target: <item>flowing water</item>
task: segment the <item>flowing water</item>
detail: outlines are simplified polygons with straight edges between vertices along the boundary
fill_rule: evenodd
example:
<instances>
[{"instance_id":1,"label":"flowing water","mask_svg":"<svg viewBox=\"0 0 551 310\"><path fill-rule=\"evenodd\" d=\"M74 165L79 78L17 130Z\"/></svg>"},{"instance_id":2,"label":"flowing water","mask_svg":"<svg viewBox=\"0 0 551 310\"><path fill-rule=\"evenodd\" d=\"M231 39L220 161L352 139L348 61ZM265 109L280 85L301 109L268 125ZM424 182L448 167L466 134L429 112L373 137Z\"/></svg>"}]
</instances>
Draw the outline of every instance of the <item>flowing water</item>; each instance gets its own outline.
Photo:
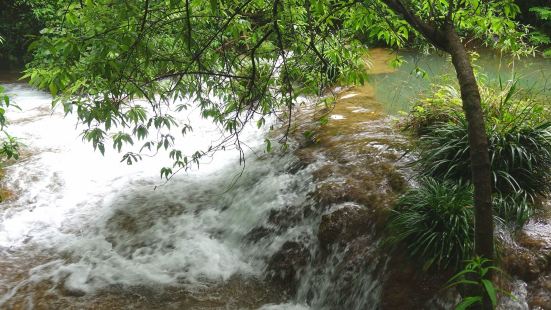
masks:
<instances>
[{"instance_id":1,"label":"flowing water","mask_svg":"<svg viewBox=\"0 0 551 310\"><path fill-rule=\"evenodd\" d=\"M263 155L262 151L250 152L244 173L236 179L242 170L237 152L231 150L217 154L209 163L201 164L201 169L180 175L163 185L159 177L160 161L153 157L133 166L120 163L120 154L108 152L104 158L82 142L72 117L64 118L60 111L50 112L50 96L20 84L7 84L7 90L22 110L10 112L10 132L25 144L23 158L7 168L5 184L13 193L14 198L1 204L0 239L0 295L0 305L17 308L32 305L42 308L55 308L60 304L89 303L87 296L104 290L105 307L135 303L139 307L162 307L169 305L187 308L225 305L236 307L254 307L283 299L279 290L264 284L261 277L265 260L284 242L309 234L310 226L298 226L261 243L243 244L242 239L254 227L265 220L270 211L303 203L312 186L311 177L307 169L291 174L286 171L297 161L292 155ZM185 117L192 119L195 130L183 143L198 148L217 139L220 131L194 112ZM264 142L264 133L251 128L243 135L243 142L255 149ZM158 298L142 297L162 289L168 302ZM85 294L86 298L74 298Z\"/></svg>"},{"instance_id":2,"label":"flowing water","mask_svg":"<svg viewBox=\"0 0 551 310\"><path fill-rule=\"evenodd\" d=\"M229 149L219 153L196 169L178 175L166 184L159 179L159 169L167 164L160 155L130 166L120 162L121 155L110 150L103 157L82 140L73 116L64 117L62 111L50 109L51 96L20 84L4 84L22 111L10 111L10 132L24 143L22 159L6 167L3 187L11 192L10 198L0 204L0 309L299 309L398 309L406 298L413 304L424 304L441 285L441 281L415 275L415 267L386 255L379 247L379 232L393 200L407 185L407 170L402 167L405 142L394 130L388 114L405 108L403 102L394 107L390 102L399 102L397 88L417 93L425 80L410 87L400 86L412 68L406 67L396 72L384 64L390 53L376 49L373 53L372 85L341 90L337 106L328 112L310 108L298 116L300 120L290 152L266 154L263 150L266 133L253 127L246 129L241 138L248 147L245 166L240 165L238 151ZM181 147L188 151L203 148L220 139L220 130L193 110L180 118L193 123L194 131L181 141ZM330 115L329 123L320 129L312 116L324 112ZM315 134L306 140L301 133L316 128ZM549 233L545 225L538 232Z\"/></svg>"}]
</instances>

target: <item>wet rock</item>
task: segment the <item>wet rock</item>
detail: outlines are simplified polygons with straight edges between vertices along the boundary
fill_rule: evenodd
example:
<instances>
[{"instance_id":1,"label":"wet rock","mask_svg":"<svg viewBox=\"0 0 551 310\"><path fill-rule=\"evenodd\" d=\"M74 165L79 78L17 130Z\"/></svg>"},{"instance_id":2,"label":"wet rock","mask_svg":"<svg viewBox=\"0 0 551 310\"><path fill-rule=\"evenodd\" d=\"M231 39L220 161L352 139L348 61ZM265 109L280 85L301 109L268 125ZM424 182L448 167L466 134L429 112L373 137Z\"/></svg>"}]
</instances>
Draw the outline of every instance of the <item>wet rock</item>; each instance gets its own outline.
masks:
<instances>
[{"instance_id":1,"label":"wet rock","mask_svg":"<svg viewBox=\"0 0 551 310\"><path fill-rule=\"evenodd\" d=\"M84 290L77 288L72 288L65 285L60 290L62 295L70 297L81 297L86 295L86 293Z\"/></svg>"},{"instance_id":2,"label":"wet rock","mask_svg":"<svg viewBox=\"0 0 551 310\"><path fill-rule=\"evenodd\" d=\"M308 166L308 162L307 162L299 160L294 162L287 167L286 168L286 172L290 174L295 174Z\"/></svg>"},{"instance_id":3,"label":"wet rock","mask_svg":"<svg viewBox=\"0 0 551 310\"><path fill-rule=\"evenodd\" d=\"M536 229L540 226L530 223L524 227L524 230L516 234L514 242L507 242L503 244L502 267L509 273L527 282L536 281L539 277L551 273L551 246L548 239L547 233L541 235Z\"/></svg>"},{"instance_id":4,"label":"wet rock","mask_svg":"<svg viewBox=\"0 0 551 310\"><path fill-rule=\"evenodd\" d=\"M314 148L298 148L294 153L299 159L300 162L304 165L308 165L313 163L317 160L317 156L316 152Z\"/></svg>"},{"instance_id":5,"label":"wet rock","mask_svg":"<svg viewBox=\"0 0 551 310\"><path fill-rule=\"evenodd\" d=\"M313 276L309 285L311 289L308 293L307 297L313 309L375 309L374 305L378 304L381 282L377 280L384 270L385 260L380 254L377 247L373 246L373 235L365 234L339 246L331 247L328 252L316 258L320 259L315 263L316 268L313 272Z\"/></svg>"},{"instance_id":6,"label":"wet rock","mask_svg":"<svg viewBox=\"0 0 551 310\"><path fill-rule=\"evenodd\" d=\"M307 204L299 206L290 206L280 209L275 209L271 210L268 219L268 223L273 226L278 228L279 231L286 229L295 225L303 220L304 216L304 211L311 207Z\"/></svg>"},{"instance_id":7,"label":"wet rock","mask_svg":"<svg viewBox=\"0 0 551 310\"><path fill-rule=\"evenodd\" d=\"M335 167L334 165L330 164L326 164L315 171L313 172L313 176L316 181L325 180L332 176L332 175L336 174Z\"/></svg>"},{"instance_id":8,"label":"wet rock","mask_svg":"<svg viewBox=\"0 0 551 310\"><path fill-rule=\"evenodd\" d=\"M538 279L539 280L531 285L530 289L531 293L528 301L530 305L531 309L536 309L551 310L551 275L547 275Z\"/></svg>"},{"instance_id":9,"label":"wet rock","mask_svg":"<svg viewBox=\"0 0 551 310\"><path fill-rule=\"evenodd\" d=\"M505 269L511 274L516 276L525 281L532 281L536 279L547 270L548 264L547 259L543 256L536 252L533 252L524 248L518 248L503 257L502 263Z\"/></svg>"},{"instance_id":10,"label":"wet rock","mask_svg":"<svg viewBox=\"0 0 551 310\"><path fill-rule=\"evenodd\" d=\"M290 289L294 289L296 286L296 282L298 271L309 263L310 259L310 253L306 247L300 243L292 241L287 241L282 246L270 259L267 268L267 278L274 281L288 284Z\"/></svg>"},{"instance_id":11,"label":"wet rock","mask_svg":"<svg viewBox=\"0 0 551 310\"><path fill-rule=\"evenodd\" d=\"M385 206L386 204L384 200L387 199L386 194L376 188L377 184L368 181L362 178L348 178L346 179L335 179L324 182L318 185L313 195L314 200L322 207L328 207L335 204L348 202L352 202L366 206Z\"/></svg>"},{"instance_id":12,"label":"wet rock","mask_svg":"<svg viewBox=\"0 0 551 310\"><path fill-rule=\"evenodd\" d=\"M434 273L428 273L424 272L415 264L403 256L395 255L391 260L388 266L388 272L383 283L381 298L381 309L423 309L428 302L440 293L446 282L454 274L451 270Z\"/></svg>"},{"instance_id":13,"label":"wet rock","mask_svg":"<svg viewBox=\"0 0 551 310\"><path fill-rule=\"evenodd\" d=\"M347 242L359 236L366 234L372 229L372 227L374 213L365 207L359 207L355 205L349 205L340 208L333 212L322 216L317 237L323 250L328 248L328 247L336 242Z\"/></svg>"},{"instance_id":14,"label":"wet rock","mask_svg":"<svg viewBox=\"0 0 551 310\"><path fill-rule=\"evenodd\" d=\"M268 236L273 233L274 233L274 229L271 229L264 226L260 226L254 228L250 230L244 238L247 242L251 243L255 243Z\"/></svg>"},{"instance_id":15,"label":"wet rock","mask_svg":"<svg viewBox=\"0 0 551 310\"><path fill-rule=\"evenodd\" d=\"M392 190L397 193L403 193L408 187L408 183L407 181L401 174L394 170L392 170L388 172L387 176L389 185Z\"/></svg>"},{"instance_id":16,"label":"wet rock","mask_svg":"<svg viewBox=\"0 0 551 310\"><path fill-rule=\"evenodd\" d=\"M316 211L311 202L306 202L302 205L296 206L290 206L283 208L270 210L267 221L264 225L256 227L250 230L244 238L244 240L251 243L255 243L271 235L279 235L288 229L295 226L306 218L313 216Z\"/></svg>"}]
</instances>

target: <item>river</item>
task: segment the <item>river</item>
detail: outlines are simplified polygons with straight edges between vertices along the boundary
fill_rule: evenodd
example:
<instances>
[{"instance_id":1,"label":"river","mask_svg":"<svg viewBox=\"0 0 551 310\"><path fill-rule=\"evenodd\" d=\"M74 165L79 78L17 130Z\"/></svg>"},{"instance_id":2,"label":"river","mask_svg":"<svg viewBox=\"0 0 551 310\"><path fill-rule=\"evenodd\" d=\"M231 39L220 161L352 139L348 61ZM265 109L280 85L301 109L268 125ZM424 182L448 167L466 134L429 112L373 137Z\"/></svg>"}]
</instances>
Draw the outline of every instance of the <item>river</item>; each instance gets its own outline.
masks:
<instances>
[{"instance_id":1,"label":"river","mask_svg":"<svg viewBox=\"0 0 551 310\"><path fill-rule=\"evenodd\" d=\"M313 115L323 111L313 108L303 113L289 152L264 153L266 131L248 127L240 137L247 146L245 167L239 164L239 152L231 149L219 152L196 169L179 174L167 183L160 180L159 171L165 157L144 158L142 162L130 166L120 162L121 155L109 149L103 157L82 140L74 116L51 110L51 96L20 83L4 83L7 91L22 110L9 111L10 133L24 142L22 158L6 167L3 187L11 191L11 197L0 205L0 309L292 309L396 309L428 304L436 309L448 305L433 298L432 293L441 287L443 278L416 275L414 266L388 256L379 246L381 226L393 201L407 186L408 170L404 168L406 141L394 129L392 115L407 108L412 96L426 89L430 81L411 74L415 64L431 64L430 76L437 77L446 72L445 58L433 56L421 57L411 53L403 54L409 63L396 71L384 64L392 56L385 50L373 50L370 85L340 90L337 106L331 111L329 123L321 129L316 127ZM189 151L207 146L220 138L221 131L193 109L180 116L180 121L191 121L195 130L180 142L182 148ZM541 74L549 74L551 66L547 60L541 60ZM549 238L548 226L533 226L545 238ZM317 129L313 137L303 138L301 132ZM537 86L547 92L548 85ZM527 286L522 280L517 289Z\"/></svg>"}]
</instances>

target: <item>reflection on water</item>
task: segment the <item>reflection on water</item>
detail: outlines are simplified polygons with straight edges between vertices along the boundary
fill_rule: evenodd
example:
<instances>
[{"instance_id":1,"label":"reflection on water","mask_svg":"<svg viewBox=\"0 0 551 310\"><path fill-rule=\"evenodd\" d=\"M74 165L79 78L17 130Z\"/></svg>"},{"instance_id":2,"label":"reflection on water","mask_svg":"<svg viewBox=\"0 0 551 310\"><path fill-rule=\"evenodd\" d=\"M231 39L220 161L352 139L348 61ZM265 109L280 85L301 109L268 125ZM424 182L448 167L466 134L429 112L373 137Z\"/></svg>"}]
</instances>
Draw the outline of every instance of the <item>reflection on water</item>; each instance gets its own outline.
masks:
<instances>
[{"instance_id":1,"label":"reflection on water","mask_svg":"<svg viewBox=\"0 0 551 310\"><path fill-rule=\"evenodd\" d=\"M376 89L376 98L384 104L386 113L395 114L401 111L408 111L412 100L429 89L431 83L449 83L456 84L454 69L448 56L434 54L430 55L423 55L416 52L401 52L400 54L406 62L395 72L391 74L380 74L372 76L370 81ZM494 84L498 82L500 78L504 81L516 78L520 87L534 90L534 94L539 94L545 96L551 95L551 60L539 57L530 57L518 59L514 59L487 51L481 51L479 59L474 63L482 78ZM416 69L424 70L426 75Z\"/></svg>"}]
</instances>

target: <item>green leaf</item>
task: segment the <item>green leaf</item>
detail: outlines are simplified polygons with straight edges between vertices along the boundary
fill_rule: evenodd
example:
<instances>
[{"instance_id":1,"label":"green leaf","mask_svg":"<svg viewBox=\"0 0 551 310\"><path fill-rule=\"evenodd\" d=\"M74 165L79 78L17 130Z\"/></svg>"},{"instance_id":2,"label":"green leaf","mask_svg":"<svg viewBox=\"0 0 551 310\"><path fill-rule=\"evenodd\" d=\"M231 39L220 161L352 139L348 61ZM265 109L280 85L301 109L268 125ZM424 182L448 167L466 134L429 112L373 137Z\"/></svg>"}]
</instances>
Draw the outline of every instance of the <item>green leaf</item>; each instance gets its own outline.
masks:
<instances>
[{"instance_id":1,"label":"green leaf","mask_svg":"<svg viewBox=\"0 0 551 310\"><path fill-rule=\"evenodd\" d=\"M265 139L266 147L266 152L270 153L272 149L271 141L269 139Z\"/></svg>"},{"instance_id":2,"label":"green leaf","mask_svg":"<svg viewBox=\"0 0 551 310\"><path fill-rule=\"evenodd\" d=\"M172 169L168 167L163 167L161 170L161 178L163 178L168 179L173 173Z\"/></svg>"},{"instance_id":3,"label":"green leaf","mask_svg":"<svg viewBox=\"0 0 551 310\"><path fill-rule=\"evenodd\" d=\"M492 282L486 279L481 279L482 283L485 289L487 294L491 301L493 307L495 307L497 303L497 299L496 292L494 286Z\"/></svg>"},{"instance_id":4,"label":"green leaf","mask_svg":"<svg viewBox=\"0 0 551 310\"><path fill-rule=\"evenodd\" d=\"M57 94L58 90L56 84L52 82L52 83L49 84L49 89L52 96L55 96Z\"/></svg>"},{"instance_id":5,"label":"green leaf","mask_svg":"<svg viewBox=\"0 0 551 310\"><path fill-rule=\"evenodd\" d=\"M463 310L467 309L474 304L482 302L482 298L477 296L476 297L472 296L471 297L467 297L462 300L455 308L455 310Z\"/></svg>"}]
</instances>

